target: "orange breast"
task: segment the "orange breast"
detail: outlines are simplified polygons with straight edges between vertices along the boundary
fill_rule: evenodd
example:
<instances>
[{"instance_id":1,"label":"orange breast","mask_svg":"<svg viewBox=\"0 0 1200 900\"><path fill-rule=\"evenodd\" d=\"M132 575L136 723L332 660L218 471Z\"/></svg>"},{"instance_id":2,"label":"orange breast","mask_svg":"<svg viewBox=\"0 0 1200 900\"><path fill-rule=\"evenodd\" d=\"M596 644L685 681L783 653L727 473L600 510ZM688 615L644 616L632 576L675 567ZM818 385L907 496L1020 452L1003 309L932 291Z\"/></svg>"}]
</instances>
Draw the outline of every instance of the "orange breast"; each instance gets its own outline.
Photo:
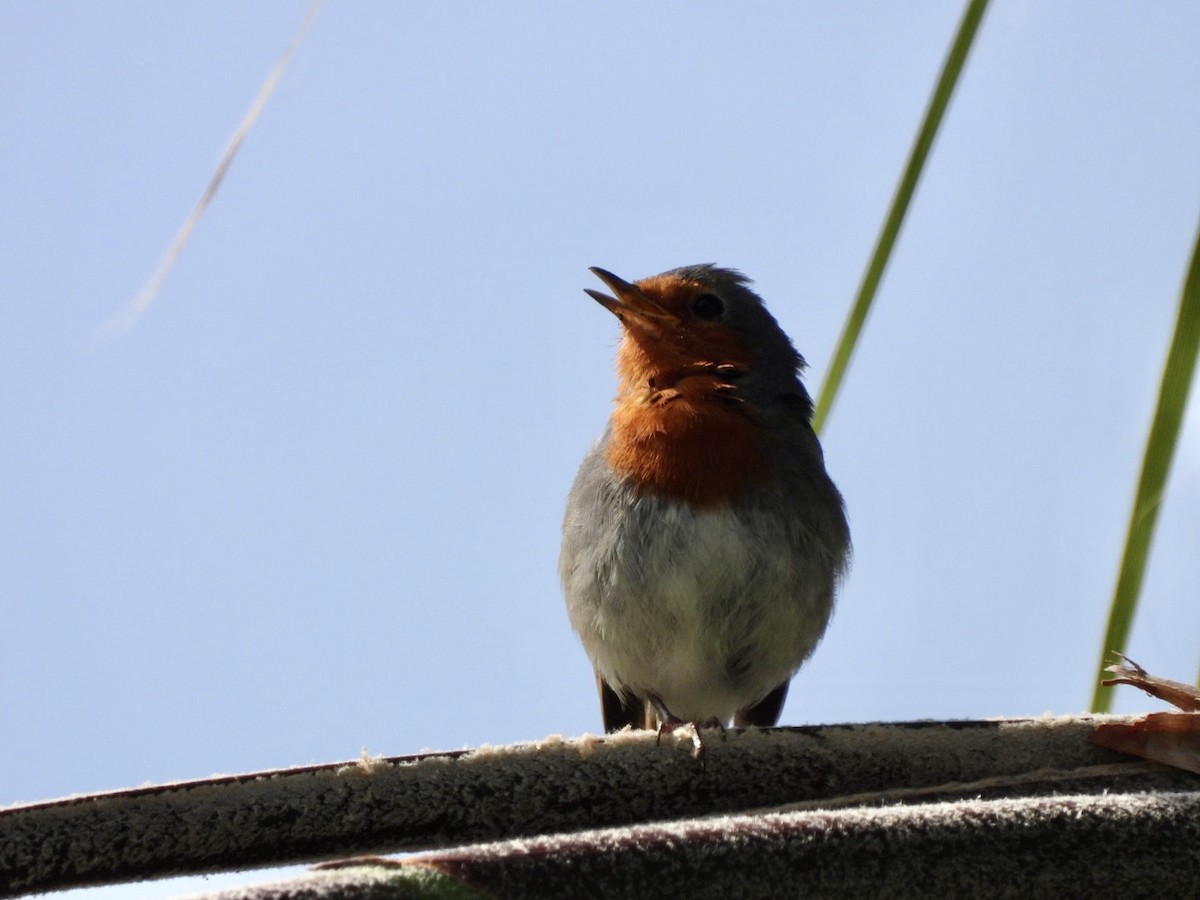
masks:
<instances>
[{"instance_id":1,"label":"orange breast","mask_svg":"<svg viewBox=\"0 0 1200 900\"><path fill-rule=\"evenodd\" d=\"M748 416L745 407L729 394L729 386L710 376L693 376L657 393L622 397L612 417L612 436L607 452L609 463L620 473L630 476L640 490L703 508L713 508L733 501L747 486L763 481L767 472L758 425Z\"/></svg>"}]
</instances>

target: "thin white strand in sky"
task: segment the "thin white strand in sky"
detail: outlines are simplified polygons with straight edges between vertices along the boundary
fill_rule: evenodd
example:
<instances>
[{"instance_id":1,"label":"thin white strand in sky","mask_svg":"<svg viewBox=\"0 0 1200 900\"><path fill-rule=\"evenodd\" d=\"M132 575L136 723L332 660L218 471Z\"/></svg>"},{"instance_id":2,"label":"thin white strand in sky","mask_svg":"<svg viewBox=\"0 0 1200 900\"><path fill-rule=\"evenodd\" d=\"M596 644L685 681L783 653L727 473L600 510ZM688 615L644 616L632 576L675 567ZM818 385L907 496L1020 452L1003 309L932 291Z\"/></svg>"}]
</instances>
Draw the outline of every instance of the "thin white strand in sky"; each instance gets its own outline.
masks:
<instances>
[{"instance_id":1,"label":"thin white strand in sky","mask_svg":"<svg viewBox=\"0 0 1200 900\"><path fill-rule=\"evenodd\" d=\"M126 309L97 330L100 336L115 338L133 326L153 302L166 278L185 246L199 220L205 212L248 133L257 121L324 0L313 0L302 22L288 46L273 68L233 134L211 178L193 209L179 230L149 281Z\"/></svg>"}]
</instances>

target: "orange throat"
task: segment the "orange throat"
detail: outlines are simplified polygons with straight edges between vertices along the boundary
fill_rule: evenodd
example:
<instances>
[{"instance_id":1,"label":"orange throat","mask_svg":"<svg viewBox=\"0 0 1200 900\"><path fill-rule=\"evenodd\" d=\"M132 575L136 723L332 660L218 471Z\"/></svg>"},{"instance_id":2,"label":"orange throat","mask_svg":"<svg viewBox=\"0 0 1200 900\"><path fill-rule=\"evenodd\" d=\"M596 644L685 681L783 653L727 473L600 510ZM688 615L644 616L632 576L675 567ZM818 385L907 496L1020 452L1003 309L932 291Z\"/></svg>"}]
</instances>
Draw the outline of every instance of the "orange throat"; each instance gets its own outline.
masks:
<instances>
[{"instance_id":1,"label":"orange throat","mask_svg":"<svg viewBox=\"0 0 1200 900\"><path fill-rule=\"evenodd\" d=\"M643 382L640 390L625 386L612 416L612 433L606 456L615 470L633 480L639 491L685 502L700 508L714 508L734 501L747 486L764 481L766 466L759 427L732 385L716 374L684 373L671 386L658 389L654 379Z\"/></svg>"}]
</instances>

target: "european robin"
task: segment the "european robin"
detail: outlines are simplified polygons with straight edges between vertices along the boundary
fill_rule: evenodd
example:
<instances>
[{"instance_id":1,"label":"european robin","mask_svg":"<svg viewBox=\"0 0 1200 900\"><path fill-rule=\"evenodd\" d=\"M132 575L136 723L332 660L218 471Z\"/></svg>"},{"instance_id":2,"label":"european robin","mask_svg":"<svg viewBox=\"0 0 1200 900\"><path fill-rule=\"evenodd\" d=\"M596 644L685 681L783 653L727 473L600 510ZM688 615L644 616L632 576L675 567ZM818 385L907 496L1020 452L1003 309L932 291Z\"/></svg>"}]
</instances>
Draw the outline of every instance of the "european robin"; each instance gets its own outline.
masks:
<instances>
[{"instance_id":1,"label":"european robin","mask_svg":"<svg viewBox=\"0 0 1200 900\"><path fill-rule=\"evenodd\" d=\"M812 400L798 377L805 363L742 273L708 264L684 267L631 283L597 267L590 270L613 292L585 291L620 320L622 331L616 365L620 389L606 431L587 454L569 494L559 567L569 616L597 673L605 731L711 723L765 726L777 723L791 679L823 635L833 608L835 591L849 561L850 539L841 496L825 470L822 450L811 426Z\"/></svg>"}]
</instances>

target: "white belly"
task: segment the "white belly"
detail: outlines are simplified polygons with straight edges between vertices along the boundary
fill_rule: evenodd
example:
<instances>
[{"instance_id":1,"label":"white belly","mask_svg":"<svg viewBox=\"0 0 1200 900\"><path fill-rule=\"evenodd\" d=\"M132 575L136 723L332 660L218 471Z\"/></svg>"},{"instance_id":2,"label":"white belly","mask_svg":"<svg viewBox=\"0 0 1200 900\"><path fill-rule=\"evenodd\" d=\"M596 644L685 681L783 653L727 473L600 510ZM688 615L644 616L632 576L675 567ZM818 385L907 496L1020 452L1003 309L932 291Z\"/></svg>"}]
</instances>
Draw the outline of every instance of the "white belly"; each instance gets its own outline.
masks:
<instances>
[{"instance_id":1,"label":"white belly","mask_svg":"<svg viewBox=\"0 0 1200 900\"><path fill-rule=\"evenodd\" d=\"M703 511L653 498L640 498L609 523L610 527L591 533L589 545L572 548L579 562L562 570L571 620L598 672L615 689L626 689L639 696L654 692L675 716L692 722L717 717L724 722L791 676L817 643L829 617L832 585L816 571L818 560L797 543L796 529L765 513L739 514L731 509Z\"/></svg>"}]
</instances>

